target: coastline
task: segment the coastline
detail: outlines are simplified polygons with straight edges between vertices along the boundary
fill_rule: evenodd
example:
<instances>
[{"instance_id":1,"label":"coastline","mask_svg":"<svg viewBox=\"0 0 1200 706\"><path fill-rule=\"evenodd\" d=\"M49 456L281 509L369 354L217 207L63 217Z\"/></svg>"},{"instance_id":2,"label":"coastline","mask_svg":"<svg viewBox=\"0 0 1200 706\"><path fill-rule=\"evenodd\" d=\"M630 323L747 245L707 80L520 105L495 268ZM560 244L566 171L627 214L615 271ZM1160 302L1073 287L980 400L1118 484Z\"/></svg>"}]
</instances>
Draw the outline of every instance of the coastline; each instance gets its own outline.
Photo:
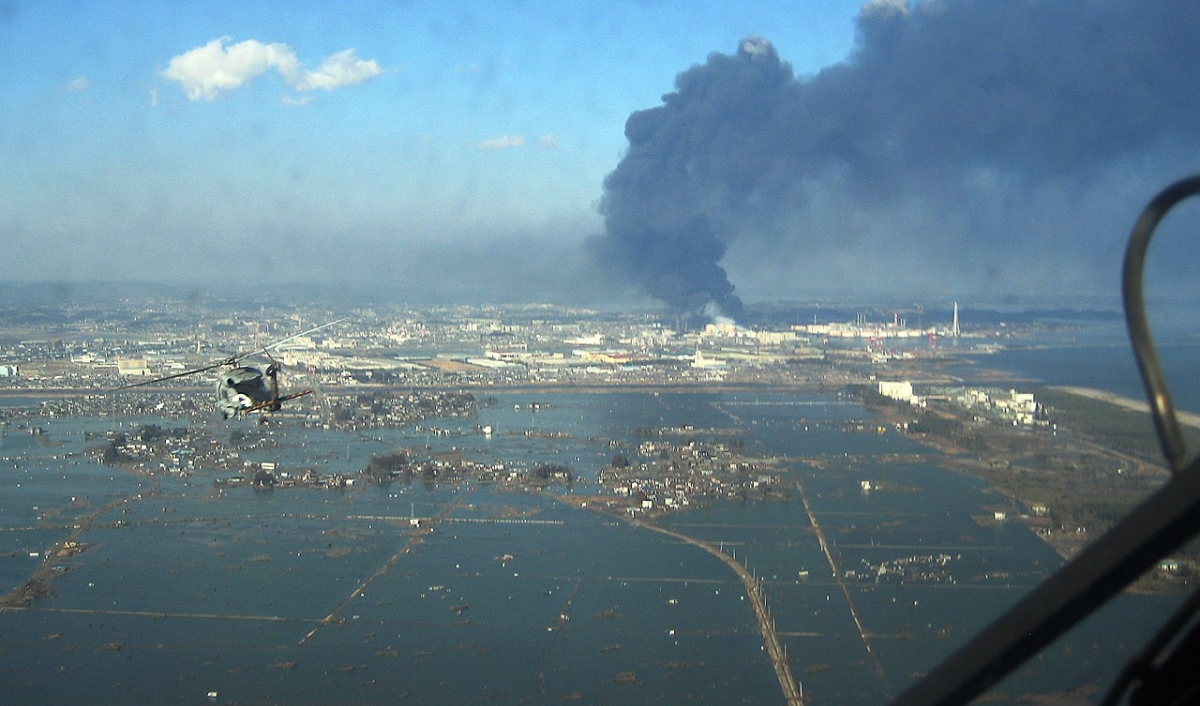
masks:
<instances>
[{"instance_id":1,"label":"coastline","mask_svg":"<svg viewBox=\"0 0 1200 706\"><path fill-rule=\"evenodd\" d=\"M1053 389L1074 395L1108 403L1125 409L1147 413L1151 412L1149 404L1146 400L1135 399L1121 396L1097 389L1071 386L1052 386ZM1200 414L1181 411L1177 409L1176 416L1179 423L1184 426L1200 429Z\"/></svg>"},{"instance_id":2,"label":"coastline","mask_svg":"<svg viewBox=\"0 0 1200 706\"><path fill-rule=\"evenodd\" d=\"M1062 429L1072 438L1064 445L1057 441L1058 434L1042 435L1006 425L971 424L969 417L949 409L928 410L927 414L946 423L924 432L909 433L909 437L942 453L942 467L982 480L1005 499L993 508L1011 517L995 522L1020 521L1067 561L1113 524L1112 512L1122 516L1162 483L1168 472L1158 459L1156 445L1143 452L1127 447L1127 439L1112 438L1090 418L1077 427L1072 425ZM1106 417L1117 418L1128 412L1149 413L1149 403L1091 388L1050 385L1043 389L1087 403L1111 408ZM1147 593L1162 593L1174 590L1170 575L1155 575L1132 590ZM1179 419L1193 435L1200 424L1200 415L1185 412ZM1104 475L1114 461L1124 472L1116 479ZM1037 516L1028 509L1037 503L1053 511ZM1130 419L1117 424L1134 437L1143 431L1131 430ZM1145 432L1155 442L1148 417ZM903 415L891 414L887 418L901 422ZM1107 478L1102 485L1091 484L1096 478ZM980 524L992 524L990 515Z\"/></svg>"}]
</instances>

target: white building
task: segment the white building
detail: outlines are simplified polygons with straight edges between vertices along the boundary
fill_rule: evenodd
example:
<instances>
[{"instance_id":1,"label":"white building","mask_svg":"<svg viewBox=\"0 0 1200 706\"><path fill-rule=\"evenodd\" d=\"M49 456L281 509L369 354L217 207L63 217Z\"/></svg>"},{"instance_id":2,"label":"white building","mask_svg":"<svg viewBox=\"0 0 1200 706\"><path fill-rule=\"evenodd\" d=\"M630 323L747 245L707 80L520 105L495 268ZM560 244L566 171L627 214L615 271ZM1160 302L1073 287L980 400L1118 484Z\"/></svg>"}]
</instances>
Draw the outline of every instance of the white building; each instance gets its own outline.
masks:
<instances>
[{"instance_id":1,"label":"white building","mask_svg":"<svg viewBox=\"0 0 1200 706\"><path fill-rule=\"evenodd\" d=\"M878 391L880 395L892 399L904 402L917 407L926 407L926 401L924 397L916 395L913 390L911 382L907 381L878 381Z\"/></svg>"},{"instance_id":2,"label":"white building","mask_svg":"<svg viewBox=\"0 0 1200 706\"><path fill-rule=\"evenodd\" d=\"M150 376L151 374L145 359L118 359L117 366L119 375L136 376Z\"/></svg>"},{"instance_id":3,"label":"white building","mask_svg":"<svg viewBox=\"0 0 1200 706\"><path fill-rule=\"evenodd\" d=\"M911 382L907 381L878 381L878 392L882 395L889 398L904 401L909 401L913 396L913 388Z\"/></svg>"},{"instance_id":4,"label":"white building","mask_svg":"<svg viewBox=\"0 0 1200 706\"><path fill-rule=\"evenodd\" d=\"M1010 389L1008 397L998 396L994 399L995 408L1008 414L1016 424L1028 425L1032 424L1037 412L1037 404L1032 393L1019 393L1014 389Z\"/></svg>"}]
</instances>

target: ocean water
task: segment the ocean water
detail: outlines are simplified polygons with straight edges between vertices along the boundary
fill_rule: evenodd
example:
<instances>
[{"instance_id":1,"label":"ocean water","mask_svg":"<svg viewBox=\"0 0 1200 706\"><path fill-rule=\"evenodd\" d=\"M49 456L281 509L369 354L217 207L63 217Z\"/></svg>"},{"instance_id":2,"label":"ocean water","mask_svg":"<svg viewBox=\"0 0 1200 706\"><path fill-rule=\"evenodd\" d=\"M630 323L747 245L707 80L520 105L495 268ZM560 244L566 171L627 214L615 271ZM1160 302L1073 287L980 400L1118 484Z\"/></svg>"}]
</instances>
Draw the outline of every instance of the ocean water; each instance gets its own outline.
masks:
<instances>
[{"instance_id":1,"label":"ocean water","mask_svg":"<svg viewBox=\"0 0 1200 706\"><path fill-rule=\"evenodd\" d=\"M1001 382L978 370L1000 369L1018 377L1019 381L1043 384L1088 387L1143 401L1147 396L1134 356L1126 345L1087 345L1058 348L1027 348L1011 349L973 358L975 370L960 368L956 371L965 378L985 382ZM1177 409L1200 414L1200 381L1194 372L1200 369L1200 344L1178 344L1160 347L1159 352L1162 368L1168 384L1168 390Z\"/></svg>"},{"instance_id":2,"label":"ocean water","mask_svg":"<svg viewBox=\"0 0 1200 706\"><path fill-rule=\"evenodd\" d=\"M967 364L953 368L953 372L969 382L1006 384L1012 381L1038 384L1089 387L1136 399L1143 399L1147 396L1124 324L1109 324L1032 337L985 354L969 353L964 356ZM1184 324L1195 319L1175 322L1156 342L1155 348L1174 403L1181 410L1200 414L1200 381L1195 373L1200 367L1200 347L1195 330Z\"/></svg>"},{"instance_id":3,"label":"ocean water","mask_svg":"<svg viewBox=\"0 0 1200 706\"><path fill-rule=\"evenodd\" d=\"M278 426L275 447L245 456L329 472L362 469L370 455L401 446L460 452L470 458L519 468L541 463L565 463L582 478L576 485L541 495L477 483L359 486L346 490L229 488L218 493L212 482L230 472L213 470L155 481L92 462L83 433L110 428L112 419L47 419L40 437L11 426L0 430L0 589L21 585L42 562L34 554L65 538L111 502L77 538L91 547L63 561L52 595L22 609L0 612L0 690L15 703L457 704L468 703L781 703L781 693L741 582L726 565L696 547L558 499L555 494L595 495L595 474L618 450L633 453L639 427L692 425L697 436L745 438L748 453L782 457L786 499L725 501L671 515L661 525L711 543L746 565L758 578L795 674L810 704L886 703L1061 564L1056 554L1018 525L979 526L973 518L999 499L977 480L946 471L934 455L896 433L849 432L846 423L869 417L859 405L817 394L623 393L606 394L503 394L475 419L439 421L437 427L352 434ZM1108 681L1174 599L1123 595L1115 608L1073 633L996 691L999 702ZM876 569L910 557L948 556L935 577L899 581ZM430 535L418 536L407 520L412 515L441 518ZM863 493L863 479L886 490Z\"/></svg>"}]
</instances>

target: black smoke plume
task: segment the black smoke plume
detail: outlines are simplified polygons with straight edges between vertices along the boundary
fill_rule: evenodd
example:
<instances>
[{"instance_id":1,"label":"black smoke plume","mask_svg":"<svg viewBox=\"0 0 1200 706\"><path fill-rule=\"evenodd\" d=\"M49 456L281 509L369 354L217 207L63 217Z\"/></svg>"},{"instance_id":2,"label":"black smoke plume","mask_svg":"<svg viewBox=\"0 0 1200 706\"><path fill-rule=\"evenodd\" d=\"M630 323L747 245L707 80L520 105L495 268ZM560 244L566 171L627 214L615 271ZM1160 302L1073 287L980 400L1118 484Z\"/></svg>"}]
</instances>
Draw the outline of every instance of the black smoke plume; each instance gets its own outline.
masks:
<instances>
[{"instance_id":1,"label":"black smoke plume","mask_svg":"<svg viewBox=\"0 0 1200 706\"><path fill-rule=\"evenodd\" d=\"M1085 293L1112 290L1127 229L1145 199L1170 180L1200 166L1200 90L1196 86L1200 55L1200 15L1190 4L1161 0L1043 0L1035 3L982 0L869 0L857 19L857 47L845 61L799 79L766 39L747 37L732 55L716 53L679 75L660 106L632 113L625 125L628 152L605 180L600 209L606 229L588 243L594 256L640 289L685 314L713 305L735 319L742 308L725 268L743 282L778 295L800 295L808 288L858 285L861 290L955 292L968 288L1000 294L1038 287Z\"/></svg>"},{"instance_id":2,"label":"black smoke plume","mask_svg":"<svg viewBox=\"0 0 1200 706\"><path fill-rule=\"evenodd\" d=\"M719 261L724 257L729 236L720 216L738 197L738 183L751 184L750 175L738 172L753 170L758 148L744 140L760 134L772 111L768 97L784 91L794 82L791 72L765 40L745 39L736 56L710 55L708 63L678 76L675 93L665 95L663 106L631 114L624 130L630 147L615 171L606 177L600 209L605 218L605 235L591 242L598 255L648 294L667 303L679 313L698 314L715 305L722 315L737 319L743 306ZM728 157L742 162L739 166L727 162Z\"/></svg>"}]
</instances>

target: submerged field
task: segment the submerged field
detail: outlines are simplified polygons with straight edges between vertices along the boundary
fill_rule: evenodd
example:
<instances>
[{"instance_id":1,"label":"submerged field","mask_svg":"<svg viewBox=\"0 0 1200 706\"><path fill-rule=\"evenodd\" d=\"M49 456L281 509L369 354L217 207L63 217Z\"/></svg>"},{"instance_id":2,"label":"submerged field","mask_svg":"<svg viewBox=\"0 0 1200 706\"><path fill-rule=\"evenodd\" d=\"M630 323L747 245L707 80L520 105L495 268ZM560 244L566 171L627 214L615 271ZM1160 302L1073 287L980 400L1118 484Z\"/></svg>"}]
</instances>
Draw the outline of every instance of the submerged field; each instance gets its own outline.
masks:
<instances>
[{"instance_id":1,"label":"submerged field","mask_svg":"<svg viewBox=\"0 0 1200 706\"><path fill-rule=\"evenodd\" d=\"M79 551L48 562L54 574L50 594L1 614L0 666L7 691L32 704L113 697L136 702L189 703L215 690L221 702L360 703L562 702L644 703L648 700L779 703L781 692L745 589L729 566L695 545L634 526L621 517L579 504L604 492L595 479L619 451L635 457L646 428L690 428L696 440L736 433L752 455L777 458L780 493L764 498L711 499L658 518L661 526L708 544L747 568L758 582L789 665L809 703L884 703L1055 568L1061 559L1026 527L1016 523L982 526L975 519L1005 498L972 477L953 472L949 457L875 424L862 405L818 394L698 393L543 394L512 395L435 435L419 430L376 430L369 436L279 426L272 448L243 453L243 459L297 465L314 458L321 471L360 471L372 455L406 445L524 469L540 463L571 467L576 480L544 493L488 482L357 484L345 489L220 487L227 470L199 470L185 476L149 477L98 464L87 455L86 431L102 431L111 419L49 419L40 435L6 427L1 438L5 486L0 574L9 588L21 585L47 559L40 554L73 536ZM1102 638L1112 625L1098 624L1067 639L1071 647L1000 688L1003 700L1105 682L1137 641L1119 647ZM1139 633L1147 612L1165 611L1171 599L1128 595L1115 615L1125 636Z\"/></svg>"}]
</instances>

